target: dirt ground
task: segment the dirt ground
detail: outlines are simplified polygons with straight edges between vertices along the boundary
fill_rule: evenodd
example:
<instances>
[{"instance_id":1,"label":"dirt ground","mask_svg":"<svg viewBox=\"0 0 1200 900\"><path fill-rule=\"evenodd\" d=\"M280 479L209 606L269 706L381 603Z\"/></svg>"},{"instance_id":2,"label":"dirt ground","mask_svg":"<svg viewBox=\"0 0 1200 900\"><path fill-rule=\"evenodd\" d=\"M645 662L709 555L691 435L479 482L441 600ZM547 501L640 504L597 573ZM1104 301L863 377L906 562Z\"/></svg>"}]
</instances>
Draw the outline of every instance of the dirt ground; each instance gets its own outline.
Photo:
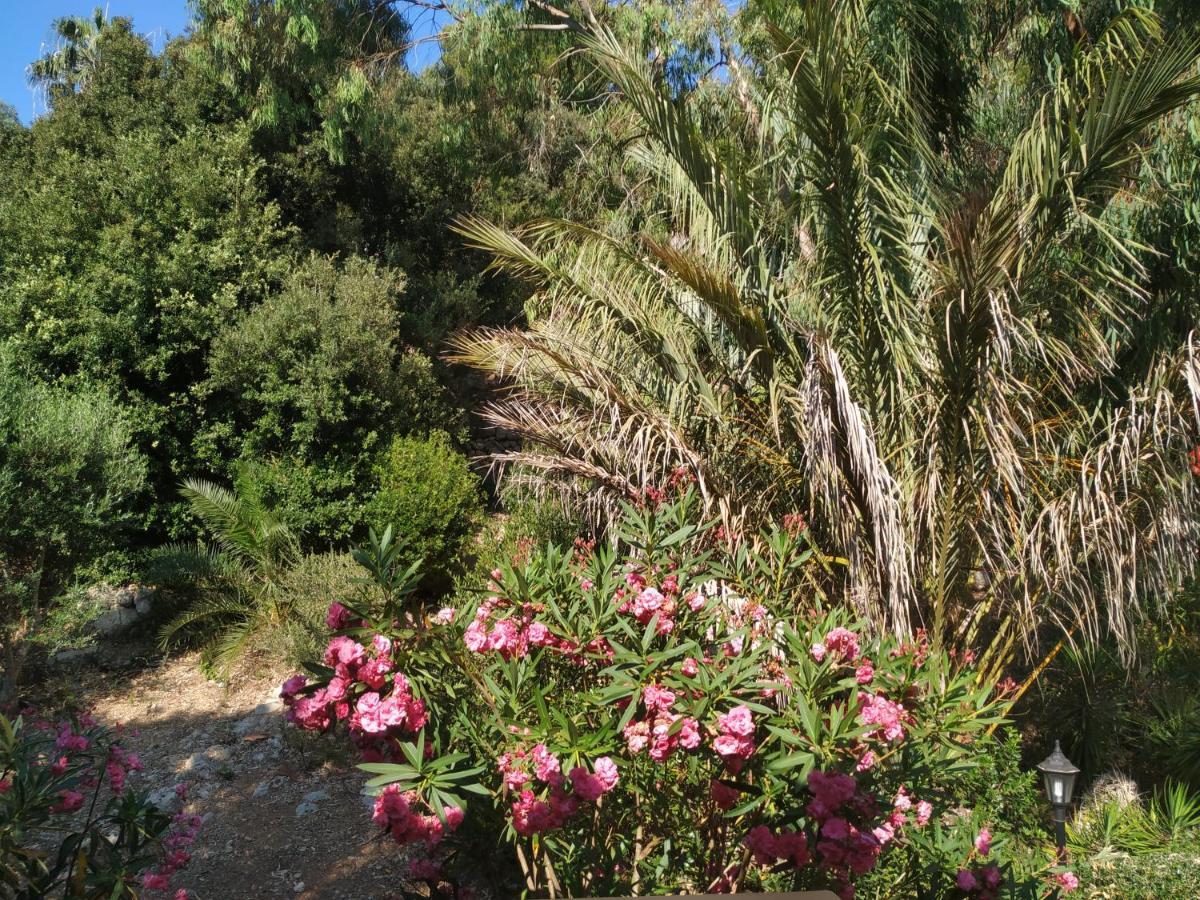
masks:
<instances>
[{"instance_id":1,"label":"dirt ground","mask_svg":"<svg viewBox=\"0 0 1200 900\"><path fill-rule=\"evenodd\" d=\"M360 794L364 776L346 759L331 759L339 745L285 729L277 694L281 673L260 673L228 687L204 679L194 655L184 655L136 672L93 672L82 675L77 688L102 722L130 730L123 743L141 755L146 767L137 784L163 806L175 805L173 786L183 780L191 787L185 809L204 820L191 865L178 875L173 889L183 886L195 900L237 900L241 898L295 898L299 900L401 897L404 854L393 842L381 840L371 822L369 801Z\"/></svg>"}]
</instances>

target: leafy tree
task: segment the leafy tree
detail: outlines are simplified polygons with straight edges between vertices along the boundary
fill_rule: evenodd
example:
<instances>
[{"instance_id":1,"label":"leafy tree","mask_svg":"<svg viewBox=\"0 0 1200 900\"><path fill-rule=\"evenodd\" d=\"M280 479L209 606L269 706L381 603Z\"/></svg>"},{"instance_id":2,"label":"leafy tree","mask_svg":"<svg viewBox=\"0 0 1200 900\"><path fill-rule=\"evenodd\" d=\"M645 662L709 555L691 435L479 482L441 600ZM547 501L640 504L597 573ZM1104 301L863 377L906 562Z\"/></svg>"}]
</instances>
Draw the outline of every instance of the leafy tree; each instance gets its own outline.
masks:
<instances>
[{"instance_id":1,"label":"leafy tree","mask_svg":"<svg viewBox=\"0 0 1200 900\"><path fill-rule=\"evenodd\" d=\"M419 351L397 345L397 303L405 281L400 273L356 257L341 265L314 255L290 276L281 291L226 324L213 340L208 362L209 377L197 390L217 412L204 438L209 465L216 471L226 467L226 460L278 460L246 474L265 491L264 502L277 508L312 541L347 539L359 518L368 463L378 445L394 435L455 426L457 418L435 376L431 360Z\"/></svg>"},{"instance_id":2,"label":"leafy tree","mask_svg":"<svg viewBox=\"0 0 1200 900\"><path fill-rule=\"evenodd\" d=\"M0 700L11 700L23 665L27 637L40 622L48 599L70 576L75 567L93 561L118 544L129 525L132 504L144 489L145 461L132 444L132 429L128 414L107 391L88 384L47 384L29 378L17 365L8 349L0 344L0 603L0 650L3 654L3 677L0 683Z\"/></svg>"},{"instance_id":3,"label":"leafy tree","mask_svg":"<svg viewBox=\"0 0 1200 900\"><path fill-rule=\"evenodd\" d=\"M1166 116L1184 108L1198 94L1196 39L1164 32L1157 18L1130 8L1072 51L1021 134L981 167L968 136L956 144L966 159L938 155L908 85L883 74L910 69L915 48L871 40L873 4L824 0L799 7L793 33L770 27L771 53L759 61L773 90L755 107L763 144L743 151L705 135L694 109L670 96L644 55L599 29L582 41L645 130L633 158L662 186L657 204L625 231L543 220L513 233L476 218L461 225L468 241L495 254L499 265L539 286L539 317L530 330L485 331L458 340L459 357L510 382L513 391L488 418L529 438L528 452L506 455L587 500L634 496L681 466L696 476L708 506L735 527L765 514L802 511L821 542L851 561L846 581L830 584L873 619L903 633L923 623L942 641L972 646L989 637L993 662L1048 622L1126 637L1146 597L1162 597L1192 566L1197 546L1195 490L1180 470L1192 442L1192 391L1200 382L1187 343L1166 343L1132 367L1117 363L1163 302L1148 290L1148 269L1129 247L1122 211L1147 196L1136 151ZM977 172L969 186L950 178L959 169Z\"/></svg>"},{"instance_id":4,"label":"leafy tree","mask_svg":"<svg viewBox=\"0 0 1200 900\"><path fill-rule=\"evenodd\" d=\"M48 379L81 377L110 387L131 412L135 440L151 461L150 478L157 497L169 498L181 471L196 471L193 442L205 413L191 393L206 359L210 339L231 316L271 291L291 267L292 237L257 181L262 162L254 156L245 127L215 125L198 116L196 105L208 103L183 59L152 56L146 42L121 23L104 26L95 44L101 61L83 90L56 97L52 113L39 119L21 140L2 144L6 157L0 171L0 333L36 373ZM145 509L147 524L162 527L167 510Z\"/></svg>"}]
</instances>

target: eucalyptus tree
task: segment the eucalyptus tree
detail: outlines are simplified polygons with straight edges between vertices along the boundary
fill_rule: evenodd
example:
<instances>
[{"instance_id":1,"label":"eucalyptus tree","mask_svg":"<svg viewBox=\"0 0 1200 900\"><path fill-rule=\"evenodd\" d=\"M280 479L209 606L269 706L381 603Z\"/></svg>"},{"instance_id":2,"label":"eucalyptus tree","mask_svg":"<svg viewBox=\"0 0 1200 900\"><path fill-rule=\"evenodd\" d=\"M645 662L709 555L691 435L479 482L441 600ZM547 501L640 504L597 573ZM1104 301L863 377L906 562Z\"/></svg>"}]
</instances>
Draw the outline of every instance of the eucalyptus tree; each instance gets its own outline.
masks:
<instances>
[{"instance_id":1,"label":"eucalyptus tree","mask_svg":"<svg viewBox=\"0 0 1200 900\"><path fill-rule=\"evenodd\" d=\"M602 28L586 29L580 41L639 130L630 158L660 187L654 208L637 210L636 226L598 228L578 221L537 221L512 231L476 217L459 224L468 242L493 253L496 267L529 279L536 287L529 328L474 330L456 338L456 356L507 383L508 394L485 411L492 424L525 435L526 447L495 459L565 493L598 515L683 467L695 477L708 508L736 528L766 515L802 512L819 544L844 561L829 587L881 626L904 634L925 626L941 641L988 647L996 660L1035 643L1046 623L1127 637L1149 598L1162 598L1193 569L1197 548L1196 492L1183 460L1195 437L1200 374L1189 337L1162 343L1128 363L1164 298L1150 286L1147 250L1130 237L1129 212L1153 203L1140 157L1161 125L1200 93L1200 45L1194 35L1168 32L1147 12L1129 8L1078 43L1032 104L1033 114L1009 146L973 157L972 133L940 143L910 72L920 71L920 45L881 35L881 9L912 19L922 4L814 0L794 7L790 21L763 25L764 51L740 86L745 139L705 133L699 109L665 89L652 61Z\"/></svg>"}]
</instances>

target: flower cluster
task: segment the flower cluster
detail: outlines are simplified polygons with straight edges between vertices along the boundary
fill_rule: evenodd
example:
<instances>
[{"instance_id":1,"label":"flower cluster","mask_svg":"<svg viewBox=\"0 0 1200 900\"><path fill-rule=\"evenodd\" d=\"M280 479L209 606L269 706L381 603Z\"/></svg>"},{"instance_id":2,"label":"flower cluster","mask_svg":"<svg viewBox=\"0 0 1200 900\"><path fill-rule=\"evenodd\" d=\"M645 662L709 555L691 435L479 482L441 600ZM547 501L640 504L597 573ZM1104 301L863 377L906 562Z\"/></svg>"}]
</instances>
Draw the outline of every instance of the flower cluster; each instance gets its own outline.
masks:
<instances>
[{"instance_id":1,"label":"flower cluster","mask_svg":"<svg viewBox=\"0 0 1200 900\"><path fill-rule=\"evenodd\" d=\"M881 696L861 692L858 696L860 707L859 717L863 724L877 726L866 734L868 738L879 738L891 742L901 741L904 737L903 725L909 716L901 703L891 701Z\"/></svg>"},{"instance_id":2,"label":"flower cluster","mask_svg":"<svg viewBox=\"0 0 1200 900\"><path fill-rule=\"evenodd\" d=\"M520 749L499 756L497 763L506 789L520 792L511 807L513 828L519 835L528 836L561 828L579 809L582 802L594 803L616 786L620 775L614 762L608 757L597 757L591 772L581 766L573 767L567 776L563 775L558 757L548 750L544 744L539 743L529 751ZM536 781L546 787L545 795L540 798L533 788Z\"/></svg>"},{"instance_id":3,"label":"flower cluster","mask_svg":"<svg viewBox=\"0 0 1200 900\"><path fill-rule=\"evenodd\" d=\"M1200 446L1197 446L1188 452L1187 457L1188 462L1191 473L1195 476L1200 477Z\"/></svg>"},{"instance_id":4,"label":"flower cluster","mask_svg":"<svg viewBox=\"0 0 1200 900\"><path fill-rule=\"evenodd\" d=\"M713 749L719 755L730 770L736 773L742 768L755 749L754 735L755 727L751 711L745 705L740 705L718 717L717 725L719 733L713 742Z\"/></svg>"},{"instance_id":5,"label":"flower cluster","mask_svg":"<svg viewBox=\"0 0 1200 900\"><path fill-rule=\"evenodd\" d=\"M695 750L701 743L702 738L697 720L691 717L677 715L672 710L677 698L676 693L657 684L650 684L643 688L641 701L645 711L644 718L630 721L622 732L630 755L637 755L644 751L656 762L663 763L676 749Z\"/></svg>"},{"instance_id":6,"label":"flower cluster","mask_svg":"<svg viewBox=\"0 0 1200 900\"><path fill-rule=\"evenodd\" d=\"M128 790L129 775L143 770L142 760L115 739L121 728L108 730L86 712L53 723L39 717L34 709L24 708L14 723L0 716L10 739L0 751L0 795L13 794L20 802L6 809L0 836L11 848L21 848L35 830L47 827L64 835L60 849L49 854L39 851L52 864L23 872L19 878L24 895L49 896L60 889L64 865L74 866L83 857L91 883L131 889L138 884L147 891L167 891L174 874L190 862L189 850L199 827L199 819L181 814L168 820L143 797ZM178 900L186 900L187 892L180 889L175 895Z\"/></svg>"},{"instance_id":7,"label":"flower cluster","mask_svg":"<svg viewBox=\"0 0 1200 900\"><path fill-rule=\"evenodd\" d=\"M785 829L774 831L764 825L754 826L743 842L757 864L766 865L789 862L798 869L813 861L834 880L842 897L853 897L852 879L874 868L882 851L899 836L901 829L910 824L909 815L915 812L915 827L925 826L932 814L932 806L924 801L914 802L908 791L901 787L886 815L875 797L851 776L842 773L814 770L809 774L807 784L812 798L805 808L812 835L803 830Z\"/></svg>"},{"instance_id":8,"label":"flower cluster","mask_svg":"<svg viewBox=\"0 0 1200 900\"><path fill-rule=\"evenodd\" d=\"M989 829L983 827L973 841L974 849L973 861L958 870L955 882L956 886L974 900L995 900L999 895L999 889L1003 878L998 866L985 861L990 854L992 837Z\"/></svg>"},{"instance_id":9,"label":"flower cluster","mask_svg":"<svg viewBox=\"0 0 1200 900\"><path fill-rule=\"evenodd\" d=\"M680 608L678 577L672 574L662 579L659 587L648 586L644 573L633 571L626 575L626 587L619 589L615 598L620 613L632 615L639 624L645 626L657 617L656 632L661 635L670 634L675 628L675 617Z\"/></svg>"},{"instance_id":10,"label":"flower cluster","mask_svg":"<svg viewBox=\"0 0 1200 900\"><path fill-rule=\"evenodd\" d=\"M426 725L427 715L423 701L414 696L410 683L402 673L393 672L392 645L388 638L377 634L368 648L349 637L340 635L330 639L324 654L324 663L333 668L333 675L326 684L312 691L307 690L307 679L300 675L290 678L281 689L289 721L306 730L327 731L335 721L346 720L350 735L367 762L396 758L400 738L418 733ZM329 620L342 622L344 615L331 607Z\"/></svg>"},{"instance_id":11,"label":"flower cluster","mask_svg":"<svg viewBox=\"0 0 1200 900\"><path fill-rule=\"evenodd\" d=\"M191 858L190 848L196 839L201 825L201 818L197 815L179 812L172 819L172 827L164 839L163 843L166 855L155 869L143 873L141 880L142 885L145 890L165 891L169 889L171 879L177 871L187 866ZM180 890L175 895L176 900L186 900L186 891ZM182 798L185 792L179 786L175 791Z\"/></svg>"},{"instance_id":12,"label":"flower cluster","mask_svg":"<svg viewBox=\"0 0 1200 900\"><path fill-rule=\"evenodd\" d=\"M504 659L523 658L534 648L542 647L561 652L580 664L587 658L579 644L571 639L555 635L545 623L537 620L536 616L541 610L534 604L515 604L497 595L491 595L478 607L472 620L464 631L463 640L468 649L475 653L496 652ZM611 650L603 638L597 638L582 648L589 653L603 657L611 656ZM493 575L493 587L499 587L498 580L501 574L496 571ZM509 610L509 615L501 617L496 614Z\"/></svg>"},{"instance_id":13,"label":"flower cluster","mask_svg":"<svg viewBox=\"0 0 1200 900\"><path fill-rule=\"evenodd\" d=\"M403 792L397 784L390 784L376 797L373 812L373 822L390 835L398 844L403 845L423 841L428 848L433 848L441 841L447 828L453 833L464 819L464 810L455 806L445 806L442 811L445 821L445 825L438 815L418 812L418 805L426 805L414 791Z\"/></svg>"}]
</instances>

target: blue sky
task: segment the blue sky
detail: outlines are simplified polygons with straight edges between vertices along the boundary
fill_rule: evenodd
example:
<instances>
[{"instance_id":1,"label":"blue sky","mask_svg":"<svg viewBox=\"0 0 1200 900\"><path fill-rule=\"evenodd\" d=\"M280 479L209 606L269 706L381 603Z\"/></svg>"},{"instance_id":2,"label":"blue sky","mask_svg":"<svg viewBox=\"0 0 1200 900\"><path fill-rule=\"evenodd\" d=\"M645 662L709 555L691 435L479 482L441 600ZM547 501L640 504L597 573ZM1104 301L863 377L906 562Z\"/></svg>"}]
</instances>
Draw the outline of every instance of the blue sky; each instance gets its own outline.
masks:
<instances>
[{"instance_id":1,"label":"blue sky","mask_svg":"<svg viewBox=\"0 0 1200 900\"><path fill-rule=\"evenodd\" d=\"M191 17L187 0L0 0L0 99L15 107L23 123L29 123L34 116L43 112L41 101L29 87L25 73L27 65L41 55L45 48L53 45L52 20L69 15L90 15L97 5L105 6L110 16L132 17L135 31L148 37L157 51L168 38L183 34ZM436 42L424 42L414 48L409 57L409 64L418 69L437 59L438 50ZM429 14L414 16L414 36L428 34L438 25Z\"/></svg>"}]
</instances>

